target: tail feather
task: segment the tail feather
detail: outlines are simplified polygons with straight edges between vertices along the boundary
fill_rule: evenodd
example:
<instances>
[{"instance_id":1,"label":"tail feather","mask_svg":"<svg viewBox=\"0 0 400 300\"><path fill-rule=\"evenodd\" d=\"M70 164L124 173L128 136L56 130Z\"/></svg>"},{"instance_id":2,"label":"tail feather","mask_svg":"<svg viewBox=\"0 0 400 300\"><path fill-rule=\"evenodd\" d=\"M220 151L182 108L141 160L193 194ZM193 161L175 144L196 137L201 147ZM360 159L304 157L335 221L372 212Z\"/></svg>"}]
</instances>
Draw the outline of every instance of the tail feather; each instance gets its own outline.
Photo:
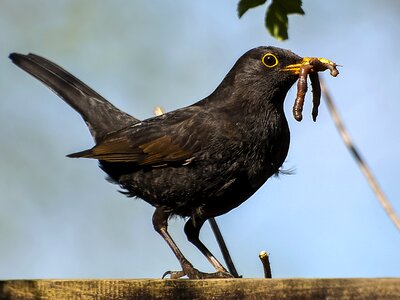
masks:
<instances>
[{"instance_id":1,"label":"tail feather","mask_svg":"<svg viewBox=\"0 0 400 300\"><path fill-rule=\"evenodd\" d=\"M16 53L12 53L9 57L16 65L30 74L42 82L52 90L80 114L88 126L90 131L96 142L101 142L108 133L121 129L139 121L139 120L120 110L113 105L96 92L74 76L59 66L44 58L34 54L25 55Z\"/></svg>"},{"instance_id":2,"label":"tail feather","mask_svg":"<svg viewBox=\"0 0 400 300\"><path fill-rule=\"evenodd\" d=\"M89 150L86 150L74 153L68 154L67 157L72 158L88 158L92 153L91 149L87 149Z\"/></svg>"}]
</instances>

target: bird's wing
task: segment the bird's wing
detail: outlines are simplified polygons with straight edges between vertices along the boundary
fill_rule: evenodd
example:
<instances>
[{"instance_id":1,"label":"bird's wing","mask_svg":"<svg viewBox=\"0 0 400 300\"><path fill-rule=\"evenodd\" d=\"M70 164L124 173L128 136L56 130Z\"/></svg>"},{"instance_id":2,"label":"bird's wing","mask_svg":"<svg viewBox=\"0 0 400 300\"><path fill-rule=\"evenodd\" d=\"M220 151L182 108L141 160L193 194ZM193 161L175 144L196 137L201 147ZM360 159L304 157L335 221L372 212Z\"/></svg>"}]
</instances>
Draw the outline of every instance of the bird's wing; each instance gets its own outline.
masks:
<instances>
[{"instance_id":1,"label":"bird's wing","mask_svg":"<svg viewBox=\"0 0 400 300\"><path fill-rule=\"evenodd\" d=\"M192 153L184 149L178 144L173 142L173 138L169 135L162 135L162 136L151 138L140 144L134 143L129 139L125 138L114 139L100 144L89 150L69 155L69 157L78 157L91 158L111 162L134 162L140 165L151 165L183 161L192 158Z\"/></svg>"},{"instance_id":2,"label":"bird's wing","mask_svg":"<svg viewBox=\"0 0 400 300\"><path fill-rule=\"evenodd\" d=\"M175 163L179 163L183 164L188 163L194 159L193 153L197 152L201 145L200 141L206 141L211 131L204 127L205 122L204 118L195 117L191 114L187 114L183 119L181 113L177 119L172 116L165 116L153 118L148 122L145 121L120 131L112 134L102 142L91 149L68 155L70 157L76 157L91 158L109 162L132 162L141 165L161 165ZM203 126L199 126L201 122Z\"/></svg>"}]
</instances>

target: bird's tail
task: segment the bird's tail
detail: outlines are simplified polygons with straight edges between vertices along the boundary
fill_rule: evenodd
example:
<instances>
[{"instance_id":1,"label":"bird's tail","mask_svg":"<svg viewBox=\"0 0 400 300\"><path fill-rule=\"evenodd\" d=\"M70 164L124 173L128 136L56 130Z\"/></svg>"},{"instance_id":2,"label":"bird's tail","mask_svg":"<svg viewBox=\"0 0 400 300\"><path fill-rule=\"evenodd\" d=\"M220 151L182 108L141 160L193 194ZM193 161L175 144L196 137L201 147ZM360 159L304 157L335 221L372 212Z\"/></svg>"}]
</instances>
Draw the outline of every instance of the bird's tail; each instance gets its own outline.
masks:
<instances>
[{"instance_id":1,"label":"bird's tail","mask_svg":"<svg viewBox=\"0 0 400 300\"><path fill-rule=\"evenodd\" d=\"M90 131L96 142L101 141L105 136L111 132L121 129L139 121L135 118L121 111L81 81L59 66L44 58L34 54L25 55L16 53L12 53L9 57L16 65L41 81L59 96L80 114L88 126Z\"/></svg>"}]
</instances>

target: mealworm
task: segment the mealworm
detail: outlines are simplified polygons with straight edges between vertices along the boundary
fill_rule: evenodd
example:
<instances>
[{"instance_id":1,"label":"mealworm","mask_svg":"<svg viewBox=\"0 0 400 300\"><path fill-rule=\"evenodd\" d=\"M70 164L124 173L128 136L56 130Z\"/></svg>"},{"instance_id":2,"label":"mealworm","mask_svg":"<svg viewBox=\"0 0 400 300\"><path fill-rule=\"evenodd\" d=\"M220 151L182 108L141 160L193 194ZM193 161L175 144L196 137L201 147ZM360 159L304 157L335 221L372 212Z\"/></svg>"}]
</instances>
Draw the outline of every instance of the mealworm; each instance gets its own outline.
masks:
<instances>
[{"instance_id":1,"label":"mealworm","mask_svg":"<svg viewBox=\"0 0 400 300\"><path fill-rule=\"evenodd\" d=\"M299 80L298 78L297 89L297 95L294 103L293 110L293 115L296 120L300 122L302 119L302 114L304 103L305 93L306 95L307 89L307 76L310 71L313 67L312 65L303 65L300 69Z\"/></svg>"},{"instance_id":2,"label":"mealworm","mask_svg":"<svg viewBox=\"0 0 400 300\"><path fill-rule=\"evenodd\" d=\"M320 104L321 90L318 72L323 71L329 69L331 76L336 77L339 73L336 64L328 60L320 58L312 58L305 64L300 67L299 77L297 85L297 93L293 108L293 115L296 120L300 122L302 119L302 114L304 103L305 96L308 88L307 85L307 75L309 75L312 87L313 102L312 112L312 116L314 123L318 115L318 108Z\"/></svg>"},{"instance_id":3,"label":"mealworm","mask_svg":"<svg viewBox=\"0 0 400 300\"><path fill-rule=\"evenodd\" d=\"M312 105L313 103L312 110L312 118L315 123L318 115L318 108L320 104L321 94L321 90L319 78L318 73L310 73L309 75L311 83L312 89Z\"/></svg>"}]
</instances>

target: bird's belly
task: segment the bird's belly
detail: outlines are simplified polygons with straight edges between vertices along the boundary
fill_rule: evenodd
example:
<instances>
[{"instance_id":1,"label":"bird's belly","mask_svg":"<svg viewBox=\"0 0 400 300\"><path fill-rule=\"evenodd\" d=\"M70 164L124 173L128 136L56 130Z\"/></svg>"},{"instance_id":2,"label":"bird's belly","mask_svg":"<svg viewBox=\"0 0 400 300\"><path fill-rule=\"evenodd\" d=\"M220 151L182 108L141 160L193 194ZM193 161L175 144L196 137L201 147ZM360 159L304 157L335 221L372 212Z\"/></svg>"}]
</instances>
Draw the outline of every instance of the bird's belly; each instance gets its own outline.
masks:
<instances>
[{"instance_id":1,"label":"bird's belly","mask_svg":"<svg viewBox=\"0 0 400 300\"><path fill-rule=\"evenodd\" d=\"M217 216L226 213L244 202L260 188L270 176L277 172L283 161L272 163L261 158L243 159L229 160L215 164L195 163L191 165L176 167L156 168L137 171L128 175L121 176L119 182L132 196L136 196L157 207L162 206L173 214L184 216L191 216L195 214L199 214L206 218Z\"/></svg>"},{"instance_id":2,"label":"bird's belly","mask_svg":"<svg viewBox=\"0 0 400 300\"><path fill-rule=\"evenodd\" d=\"M275 164L273 166L265 164L257 167L253 165L250 172L244 172L240 174L237 174L235 178L230 180L226 180L226 182L220 189L219 194L212 201L208 201L202 208L207 217L214 217L225 213L237 207L251 197L271 176L278 172L280 166L282 165L283 161L281 163Z\"/></svg>"},{"instance_id":3,"label":"bird's belly","mask_svg":"<svg viewBox=\"0 0 400 300\"><path fill-rule=\"evenodd\" d=\"M206 218L223 214L238 206L245 201L252 195L274 174L279 170L286 157L289 145L289 135L288 130L275 135L269 134L268 139L265 143L258 143L254 145L231 147L218 147L223 151L205 151L187 165L140 168L126 171L125 175L118 176L116 180L131 196L136 196L157 207L162 207L173 214L183 216L202 215Z\"/></svg>"}]
</instances>

